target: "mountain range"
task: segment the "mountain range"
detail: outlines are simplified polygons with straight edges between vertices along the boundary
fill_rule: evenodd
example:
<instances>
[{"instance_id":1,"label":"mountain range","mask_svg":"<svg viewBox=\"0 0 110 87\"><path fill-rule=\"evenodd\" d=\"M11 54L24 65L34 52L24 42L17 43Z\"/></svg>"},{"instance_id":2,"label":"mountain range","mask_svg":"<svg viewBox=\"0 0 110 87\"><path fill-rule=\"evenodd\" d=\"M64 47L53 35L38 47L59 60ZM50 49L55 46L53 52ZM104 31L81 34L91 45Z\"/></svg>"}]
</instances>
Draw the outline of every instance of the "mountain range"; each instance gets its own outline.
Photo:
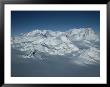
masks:
<instances>
[{"instance_id":1,"label":"mountain range","mask_svg":"<svg viewBox=\"0 0 110 87\"><path fill-rule=\"evenodd\" d=\"M24 33L17 36L15 36L11 37L11 48L18 51L22 53L23 54L17 54L22 58L30 59L30 58L38 60L43 60L51 58L53 58L53 56L56 56L60 58L67 58L69 59L71 63L84 64L99 64L100 62L100 38L98 34L91 28L81 28L77 29L70 29L66 31L60 31L44 30L36 29L30 32Z\"/></svg>"}]
</instances>

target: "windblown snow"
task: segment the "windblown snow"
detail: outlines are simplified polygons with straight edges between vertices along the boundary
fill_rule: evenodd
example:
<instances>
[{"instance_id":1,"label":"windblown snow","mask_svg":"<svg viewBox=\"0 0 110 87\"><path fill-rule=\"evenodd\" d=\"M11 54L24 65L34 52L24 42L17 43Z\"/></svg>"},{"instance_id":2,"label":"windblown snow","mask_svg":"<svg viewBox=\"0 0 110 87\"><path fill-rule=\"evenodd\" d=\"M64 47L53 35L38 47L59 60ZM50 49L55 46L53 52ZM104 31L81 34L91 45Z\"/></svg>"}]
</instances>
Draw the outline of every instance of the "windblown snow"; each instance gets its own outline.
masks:
<instances>
[{"instance_id":1,"label":"windblown snow","mask_svg":"<svg viewBox=\"0 0 110 87\"><path fill-rule=\"evenodd\" d=\"M23 58L28 58L44 60L50 58L49 56L59 56L59 58L63 56L65 57L63 58L67 58L71 60L70 62L72 63L85 64L94 64L99 63L100 59L100 41L99 37L92 28L80 28L78 29L71 29L64 32L60 31L45 30L41 30L37 29L27 33L25 33L21 35L13 37L11 37L11 43L12 49L15 49L25 54L19 55Z\"/></svg>"}]
</instances>

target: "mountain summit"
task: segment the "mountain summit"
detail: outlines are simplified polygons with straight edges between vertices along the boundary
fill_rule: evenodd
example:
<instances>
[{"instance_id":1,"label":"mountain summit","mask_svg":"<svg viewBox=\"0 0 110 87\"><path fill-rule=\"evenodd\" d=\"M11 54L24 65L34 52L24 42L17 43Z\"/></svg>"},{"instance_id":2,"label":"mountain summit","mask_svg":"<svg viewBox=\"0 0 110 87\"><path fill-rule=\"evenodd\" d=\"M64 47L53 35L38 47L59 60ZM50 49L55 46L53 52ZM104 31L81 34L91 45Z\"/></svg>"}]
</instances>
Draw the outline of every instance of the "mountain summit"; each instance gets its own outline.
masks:
<instances>
[{"instance_id":1,"label":"mountain summit","mask_svg":"<svg viewBox=\"0 0 110 87\"><path fill-rule=\"evenodd\" d=\"M80 58L82 61L82 59L86 61L87 62L83 62L87 64L99 63L100 46L99 42L99 36L94 32L92 28L81 28L77 29L71 29L67 31L63 32L59 31L45 30L41 30L37 29L32 31L32 32L25 33L21 35L14 37L11 38L11 43L12 49L15 49L20 51L25 53L21 56L24 58L34 58L43 59L45 58L41 56L43 55L47 56L67 56L71 58Z\"/></svg>"}]
</instances>

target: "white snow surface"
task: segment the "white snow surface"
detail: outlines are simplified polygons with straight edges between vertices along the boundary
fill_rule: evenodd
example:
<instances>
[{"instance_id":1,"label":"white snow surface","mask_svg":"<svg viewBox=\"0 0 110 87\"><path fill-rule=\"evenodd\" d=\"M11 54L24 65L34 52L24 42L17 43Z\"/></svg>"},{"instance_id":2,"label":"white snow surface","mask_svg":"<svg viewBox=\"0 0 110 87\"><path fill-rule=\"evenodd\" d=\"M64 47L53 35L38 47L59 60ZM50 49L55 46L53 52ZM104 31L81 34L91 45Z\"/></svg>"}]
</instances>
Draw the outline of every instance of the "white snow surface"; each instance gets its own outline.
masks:
<instances>
[{"instance_id":1,"label":"white snow surface","mask_svg":"<svg viewBox=\"0 0 110 87\"><path fill-rule=\"evenodd\" d=\"M99 37L92 28L80 28L78 29L71 29L64 32L60 31L45 30L41 30L37 29L27 33L25 33L21 35L13 37L11 37L11 45L13 49L16 49L22 52L24 52L28 55L25 55L24 53L23 58L32 58L37 56L38 58L39 56L41 57L39 53L42 53L51 55L55 55L64 56L70 54L72 54L72 57L74 57L88 61L84 63L88 64L99 63L100 57L100 50L99 45L100 41ZM78 63L80 62L75 61Z\"/></svg>"}]
</instances>

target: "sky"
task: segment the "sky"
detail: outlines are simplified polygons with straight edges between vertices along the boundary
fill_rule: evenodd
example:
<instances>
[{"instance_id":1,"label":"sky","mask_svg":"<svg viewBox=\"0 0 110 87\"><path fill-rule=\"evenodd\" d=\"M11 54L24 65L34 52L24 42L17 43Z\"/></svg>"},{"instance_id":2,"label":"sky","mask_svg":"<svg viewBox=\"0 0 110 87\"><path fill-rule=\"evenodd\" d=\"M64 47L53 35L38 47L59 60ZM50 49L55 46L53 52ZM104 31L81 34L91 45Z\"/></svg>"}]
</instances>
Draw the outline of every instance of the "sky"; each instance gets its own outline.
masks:
<instances>
[{"instance_id":1,"label":"sky","mask_svg":"<svg viewBox=\"0 0 110 87\"><path fill-rule=\"evenodd\" d=\"M66 31L70 29L77 28L84 28L91 27L94 31L99 32L100 30L100 11L11 11L11 34L12 36L19 35L19 34L29 32L36 29L44 30L44 29L56 31Z\"/></svg>"}]
</instances>

